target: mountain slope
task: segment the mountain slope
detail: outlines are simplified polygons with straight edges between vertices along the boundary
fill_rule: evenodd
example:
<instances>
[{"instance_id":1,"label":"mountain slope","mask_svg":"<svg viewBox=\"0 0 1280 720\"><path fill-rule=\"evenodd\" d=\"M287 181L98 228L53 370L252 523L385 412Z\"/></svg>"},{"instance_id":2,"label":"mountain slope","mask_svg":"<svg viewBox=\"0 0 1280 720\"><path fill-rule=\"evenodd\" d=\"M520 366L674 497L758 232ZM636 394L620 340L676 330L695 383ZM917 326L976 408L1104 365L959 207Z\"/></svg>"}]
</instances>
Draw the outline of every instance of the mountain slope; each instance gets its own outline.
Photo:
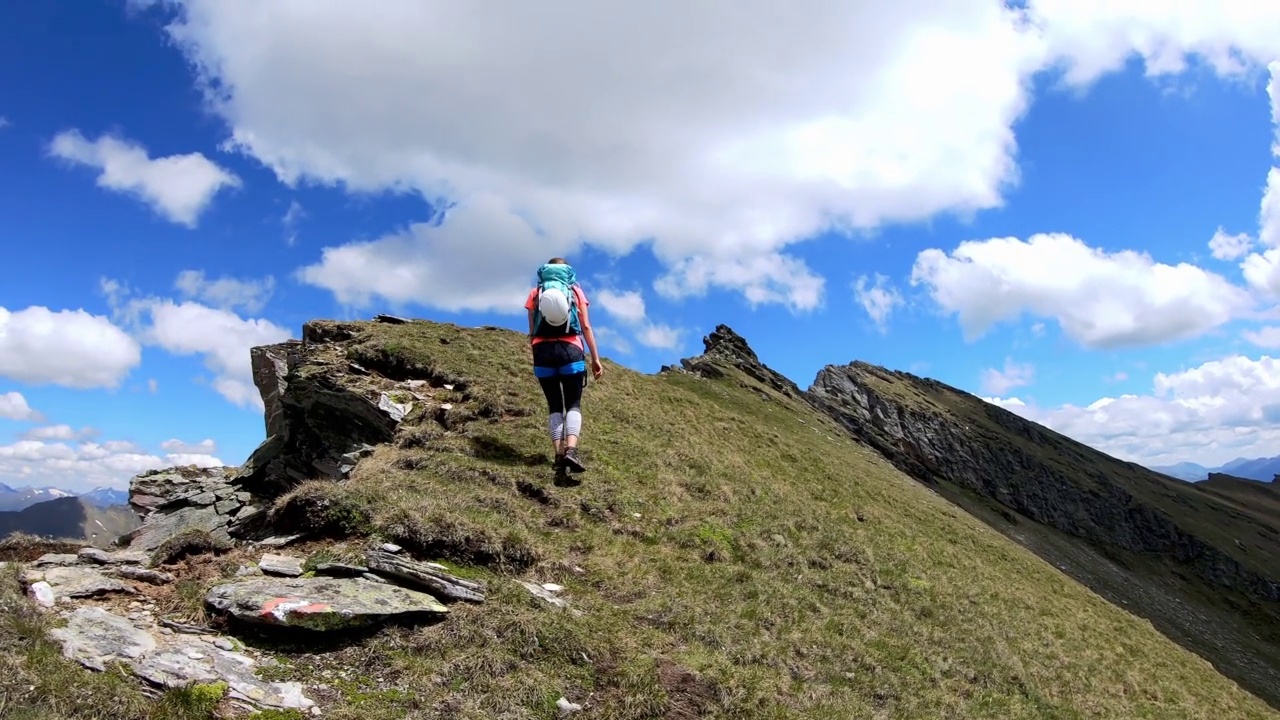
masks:
<instances>
[{"instance_id":1,"label":"mountain slope","mask_svg":"<svg viewBox=\"0 0 1280 720\"><path fill-rule=\"evenodd\" d=\"M289 489L263 517L258 533L309 532L307 540L289 548L313 563L345 559L369 542L395 542L416 558L437 560L488 588L484 604L456 603L440 624L385 628L369 638L245 640L274 649L279 676L304 680L330 719L453 718L555 718L560 697L584 705L583 718L1205 718L1278 718L1279 714L1189 652L914 480L821 411L793 384L759 364L743 340L724 327L709 336L705 355L651 376L606 363L608 375L585 392L582 484L554 483L542 404L521 333L430 323L311 322L304 327L303 340L256 353L255 378L263 392L270 438L241 467L233 481L257 494ZM207 584L234 581L238 555L230 562L210 556L170 565L185 595L200 597ZM516 581L562 584L563 610L533 596ZM397 425L374 422L366 404L409 408ZM369 448L349 447L356 431L379 440ZM384 404L354 391L371 385L384 395ZM343 470L331 458L360 456ZM59 662L57 653L44 652L39 662Z\"/></svg>"},{"instance_id":2,"label":"mountain slope","mask_svg":"<svg viewBox=\"0 0 1280 720\"><path fill-rule=\"evenodd\" d=\"M1204 480L1213 470L1199 464L1192 462L1181 462L1174 465L1162 466L1152 466L1150 469L1179 479L1191 482L1198 482Z\"/></svg>"},{"instance_id":3,"label":"mountain slope","mask_svg":"<svg viewBox=\"0 0 1280 720\"><path fill-rule=\"evenodd\" d=\"M1238 510L1257 516L1261 521L1273 524L1280 524L1280 483L1272 481L1266 482L1238 477L1223 473L1213 473L1197 487L1226 500Z\"/></svg>"},{"instance_id":4,"label":"mountain slope","mask_svg":"<svg viewBox=\"0 0 1280 720\"><path fill-rule=\"evenodd\" d=\"M822 370L811 389L816 403L893 460L894 464L1110 599L1149 619L1166 634L1211 660L1226 673L1275 703L1280 703L1280 526L1276 517L1249 512L1196 484L1189 484L1103 454L972 395L931 380L858 362Z\"/></svg>"},{"instance_id":5,"label":"mountain slope","mask_svg":"<svg viewBox=\"0 0 1280 720\"><path fill-rule=\"evenodd\" d=\"M21 510L0 512L0 539L16 533L22 533L52 540L83 540L98 546L108 546L120 536L138 526L140 522L135 513L127 507L100 508L87 501L77 497L63 497L34 504Z\"/></svg>"}]
</instances>

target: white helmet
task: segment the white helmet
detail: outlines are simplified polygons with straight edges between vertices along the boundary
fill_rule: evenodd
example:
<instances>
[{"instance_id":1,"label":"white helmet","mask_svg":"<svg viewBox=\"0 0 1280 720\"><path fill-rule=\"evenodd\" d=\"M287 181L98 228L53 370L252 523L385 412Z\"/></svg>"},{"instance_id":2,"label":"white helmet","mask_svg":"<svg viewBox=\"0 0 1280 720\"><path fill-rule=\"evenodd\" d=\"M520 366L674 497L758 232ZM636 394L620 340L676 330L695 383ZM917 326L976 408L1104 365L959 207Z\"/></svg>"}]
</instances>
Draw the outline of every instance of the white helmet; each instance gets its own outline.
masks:
<instances>
[{"instance_id":1,"label":"white helmet","mask_svg":"<svg viewBox=\"0 0 1280 720\"><path fill-rule=\"evenodd\" d=\"M541 314L548 323L555 326L565 325L569 318L569 302L564 293L557 288L548 288L541 291L538 301L538 307Z\"/></svg>"}]
</instances>

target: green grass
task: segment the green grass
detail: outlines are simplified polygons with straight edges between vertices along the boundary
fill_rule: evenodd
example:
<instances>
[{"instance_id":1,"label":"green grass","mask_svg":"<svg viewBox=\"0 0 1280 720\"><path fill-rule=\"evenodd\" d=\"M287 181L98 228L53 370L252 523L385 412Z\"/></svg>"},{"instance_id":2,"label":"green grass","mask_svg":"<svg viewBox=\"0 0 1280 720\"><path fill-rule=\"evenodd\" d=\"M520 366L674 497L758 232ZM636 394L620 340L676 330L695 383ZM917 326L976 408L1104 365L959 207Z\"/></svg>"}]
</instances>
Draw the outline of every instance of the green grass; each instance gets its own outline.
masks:
<instances>
[{"instance_id":1,"label":"green grass","mask_svg":"<svg viewBox=\"0 0 1280 720\"><path fill-rule=\"evenodd\" d=\"M589 468L577 488L554 485L541 398L529 370L528 350L517 333L418 322L402 325L356 323L347 358L375 371L432 380L435 401L453 403L441 426L428 412L360 464L346 483L310 483L281 500L275 516L286 519L300 507L321 509L327 531L369 533L488 584L485 604L455 604L442 624L413 628L386 628L371 639L324 653L280 649L291 677L328 685L324 716L336 720L555 718L559 696L587 706L583 718L1009 718L1275 719L1276 713L1190 653L900 472L809 407L754 384L734 369L715 382L682 373L643 376L606 361L606 376L585 392L582 455ZM54 695L88 695L107 686L132 703L128 684L113 676L63 671ZM516 584L516 579L560 583L571 609L554 609ZM90 704L39 717L97 718ZM24 651L0 650L26 673Z\"/></svg>"},{"instance_id":2,"label":"green grass","mask_svg":"<svg viewBox=\"0 0 1280 720\"><path fill-rule=\"evenodd\" d=\"M101 673L93 673L62 657L60 645L47 634L55 626L56 616L38 610L22 596L16 569L12 566L0 573L0 718L7 720L212 720L226 689L224 684L202 685L172 689L153 699L143 694L141 682L122 666L113 666Z\"/></svg>"},{"instance_id":3,"label":"green grass","mask_svg":"<svg viewBox=\"0 0 1280 720\"><path fill-rule=\"evenodd\" d=\"M362 463L345 485L308 485L337 507L368 508L373 531L427 557L448 561L491 585L487 604L456 607L446 622L430 628L385 630L360 674L370 681L329 712L337 718L429 717L433 707L449 707L453 717L551 718L559 695L588 706L591 717L1212 718L1276 717L1272 711L1199 659L905 476L808 407L759 389L734 370L717 382L679 373L647 376L607 363L606 378L589 386L584 404L583 458L591 467L578 488L553 485L541 401L528 369L528 352L516 333L415 323L364 326L352 352L367 368L388 360L408 374L456 382L448 433L429 420ZM511 581L515 578L561 583L576 614L550 609ZM410 697L382 691L413 687Z\"/></svg>"}]
</instances>

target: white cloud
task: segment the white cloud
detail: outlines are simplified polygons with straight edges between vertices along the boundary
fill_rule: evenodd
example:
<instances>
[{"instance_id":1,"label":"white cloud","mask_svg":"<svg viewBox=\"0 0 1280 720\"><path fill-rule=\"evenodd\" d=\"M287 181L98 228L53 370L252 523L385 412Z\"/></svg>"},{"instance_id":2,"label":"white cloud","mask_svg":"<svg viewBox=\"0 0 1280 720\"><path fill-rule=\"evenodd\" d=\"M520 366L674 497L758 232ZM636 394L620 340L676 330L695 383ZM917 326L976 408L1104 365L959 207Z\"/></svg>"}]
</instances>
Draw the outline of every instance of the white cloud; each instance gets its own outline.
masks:
<instances>
[{"instance_id":1,"label":"white cloud","mask_svg":"<svg viewBox=\"0 0 1280 720\"><path fill-rule=\"evenodd\" d=\"M97 435L98 431L91 427L83 427L77 430L65 424L37 427L24 432L22 438L30 440L83 440L91 438Z\"/></svg>"},{"instance_id":2,"label":"white cloud","mask_svg":"<svg viewBox=\"0 0 1280 720\"><path fill-rule=\"evenodd\" d=\"M141 348L135 340L105 317L93 315L81 309L54 311L42 306L34 306L14 312L0 306L0 376L31 384L52 384L81 389L98 387L115 388L141 360Z\"/></svg>"},{"instance_id":3,"label":"white cloud","mask_svg":"<svg viewBox=\"0 0 1280 720\"><path fill-rule=\"evenodd\" d=\"M611 352L615 352L626 355L632 353L632 346L628 340L612 328L605 326L594 326L593 331L602 356Z\"/></svg>"},{"instance_id":4,"label":"white cloud","mask_svg":"<svg viewBox=\"0 0 1280 720\"><path fill-rule=\"evenodd\" d=\"M888 319L895 307L901 305L903 301L902 297L886 276L876 273L873 282L868 286L868 275L859 276L853 286L856 300L868 314L881 332L886 331Z\"/></svg>"},{"instance_id":5,"label":"white cloud","mask_svg":"<svg viewBox=\"0 0 1280 720\"><path fill-rule=\"evenodd\" d=\"M1082 408L1071 404L1049 409L1029 404L1008 408L1066 435L1121 458L1149 464L1166 464L1186 459L1212 465L1240 456L1271 456L1280 444L1280 365L1280 359L1265 356L1255 359L1237 355L1215 360L1181 372L1156 374L1150 394L1104 397Z\"/></svg>"},{"instance_id":6,"label":"white cloud","mask_svg":"<svg viewBox=\"0 0 1280 720\"><path fill-rule=\"evenodd\" d=\"M104 135L90 142L77 130L69 130L58 134L49 145L49 152L54 156L102 171L97 179L98 186L138 197L171 222L195 228L199 216L207 207L219 190L225 187L238 187L242 184L238 177L198 153L151 158L144 147L126 139Z\"/></svg>"},{"instance_id":7,"label":"white cloud","mask_svg":"<svg viewBox=\"0 0 1280 720\"><path fill-rule=\"evenodd\" d=\"M330 290L341 303L367 308L378 296L392 303L416 302L449 311L474 310L521 313L535 270L554 251L508 206L497 196L487 196L450 210L444 224L414 223L404 230L370 241L323 248L320 262L302 268L297 275L302 282Z\"/></svg>"},{"instance_id":8,"label":"white cloud","mask_svg":"<svg viewBox=\"0 0 1280 720\"><path fill-rule=\"evenodd\" d=\"M986 332L992 325L1026 313L1056 320L1070 337L1091 349L1141 346L1197 336L1251 310L1254 302L1248 293L1216 274L1186 263L1171 265L1156 262L1148 254L1132 251L1106 252L1065 234L1036 234L1026 241L1011 237L962 242L950 255L936 248L920 252L912 270L911 283L925 285L943 311L957 314L966 339L972 340Z\"/></svg>"},{"instance_id":9,"label":"white cloud","mask_svg":"<svg viewBox=\"0 0 1280 720\"><path fill-rule=\"evenodd\" d=\"M156 394L158 391L158 381L154 378L150 378L147 382L148 391L152 394Z\"/></svg>"},{"instance_id":10,"label":"white cloud","mask_svg":"<svg viewBox=\"0 0 1280 720\"><path fill-rule=\"evenodd\" d=\"M1128 373L1123 371L1118 371L1103 379L1108 382L1123 382L1129 379Z\"/></svg>"},{"instance_id":11,"label":"white cloud","mask_svg":"<svg viewBox=\"0 0 1280 720\"><path fill-rule=\"evenodd\" d=\"M626 323L638 323L644 320L646 315L646 308L642 294L637 291L627 291L623 292L607 289L603 289L595 293L595 302L611 315Z\"/></svg>"},{"instance_id":12,"label":"white cloud","mask_svg":"<svg viewBox=\"0 0 1280 720\"><path fill-rule=\"evenodd\" d=\"M638 291L618 291L606 288L597 292L595 301L607 312L632 329L635 339L644 346L659 349L674 349L678 346L684 334L684 330L648 320L646 304L642 293ZM624 342L619 345L622 352L629 352L630 346Z\"/></svg>"},{"instance_id":13,"label":"white cloud","mask_svg":"<svg viewBox=\"0 0 1280 720\"><path fill-rule=\"evenodd\" d=\"M87 442L73 443L23 439L8 445L0 445L0 482L11 485L26 485L53 486L79 493L102 485L125 490L131 477L146 470L189 464L213 467L224 464L221 459L207 454L151 453L129 442L113 441L102 443Z\"/></svg>"},{"instance_id":14,"label":"white cloud","mask_svg":"<svg viewBox=\"0 0 1280 720\"><path fill-rule=\"evenodd\" d=\"M665 324L655 323L646 323L637 333L637 338L640 343L648 347L660 349L674 349L679 345L683 332Z\"/></svg>"},{"instance_id":15,"label":"white cloud","mask_svg":"<svg viewBox=\"0 0 1280 720\"><path fill-rule=\"evenodd\" d=\"M210 455L217 451L217 447L214 440L207 438L196 443L188 443L178 439L172 439L164 441L159 445L162 449L170 453L187 454Z\"/></svg>"},{"instance_id":16,"label":"white cloud","mask_svg":"<svg viewBox=\"0 0 1280 720\"><path fill-rule=\"evenodd\" d=\"M41 414L32 409L23 395L15 390L5 393L0 393L0 418L23 421L39 421Z\"/></svg>"},{"instance_id":17,"label":"white cloud","mask_svg":"<svg viewBox=\"0 0 1280 720\"><path fill-rule=\"evenodd\" d=\"M145 344L156 346L176 355L201 355L206 366L214 375L211 386L227 400L238 406L262 410L261 397L253 383L249 351L251 347L282 342L292 337L289 331L265 319L244 318L232 311L191 301L176 302L172 300L152 297L130 297L131 291L116 281L103 278L102 288L117 315L130 325Z\"/></svg>"},{"instance_id":18,"label":"white cloud","mask_svg":"<svg viewBox=\"0 0 1280 720\"><path fill-rule=\"evenodd\" d=\"M1010 358L1006 358L1003 369L987 368L982 372L980 380L982 392L997 396L1003 395L1013 388L1029 385L1034 380L1034 366L1027 363L1016 363Z\"/></svg>"},{"instance_id":19,"label":"white cloud","mask_svg":"<svg viewBox=\"0 0 1280 720\"><path fill-rule=\"evenodd\" d=\"M4 116L0 116L0 129L8 127L13 123Z\"/></svg>"},{"instance_id":20,"label":"white cloud","mask_svg":"<svg viewBox=\"0 0 1280 720\"><path fill-rule=\"evenodd\" d=\"M222 277L215 280L207 280L203 271L191 270L183 270L176 278L174 286L187 299L195 299L217 308L229 310L241 308L246 312L258 312L266 303L274 291L275 285L274 277L269 275L259 280L244 280L227 277Z\"/></svg>"},{"instance_id":21,"label":"white cloud","mask_svg":"<svg viewBox=\"0 0 1280 720\"><path fill-rule=\"evenodd\" d=\"M291 336L289 331L265 319L245 319L231 312L191 302L176 303L166 300L148 304L146 310L151 321L145 336L148 342L176 355L202 355L206 365L215 376L212 382L214 389L235 405L262 410L261 396L253 384L249 351L251 347L282 342Z\"/></svg>"},{"instance_id":22,"label":"white cloud","mask_svg":"<svg viewBox=\"0 0 1280 720\"><path fill-rule=\"evenodd\" d=\"M582 238L619 253L651 240L657 256L675 271L664 285L670 292L699 294L710 285L747 292L757 302L812 303L811 277L794 289L777 261L802 264L782 248L831 226L854 228L999 206L1001 189L1017 179L1011 125L1027 106L1027 76L1043 63L1042 41L998 2L915 0L889 5L808 1L782 10L770 4L724 6L666 2L626 5L573 2L450 7L443 11L412 0L387 0L375 13L358 4L298 3L274 6L218 0L180 0L181 17L167 28L192 61L211 106L232 127L231 145L263 162L285 182L341 183L355 192L401 187L472 204L490 193L500 197L545 251L568 252ZM367 274L334 290L352 295L375 290L375 278ZM492 276L500 286L528 276L524 263ZM462 248L467 259L494 258L492 241ZM433 267L431 254L413 256L419 267Z\"/></svg>"},{"instance_id":23,"label":"white cloud","mask_svg":"<svg viewBox=\"0 0 1280 720\"><path fill-rule=\"evenodd\" d=\"M1253 244L1252 238L1246 233L1231 235L1226 233L1223 228L1219 227L1209 242L1209 247L1214 258L1227 261L1240 259L1247 255Z\"/></svg>"},{"instance_id":24,"label":"white cloud","mask_svg":"<svg viewBox=\"0 0 1280 720\"><path fill-rule=\"evenodd\" d=\"M1026 403L1017 397L1006 398L994 397L981 397L983 401L1008 409L1013 410L1016 408L1026 407Z\"/></svg>"},{"instance_id":25,"label":"white cloud","mask_svg":"<svg viewBox=\"0 0 1280 720\"><path fill-rule=\"evenodd\" d=\"M1272 326L1267 326L1255 330L1245 331L1241 334L1245 340L1259 347L1271 349L1280 348L1280 327Z\"/></svg>"},{"instance_id":26,"label":"white cloud","mask_svg":"<svg viewBox=\"0 0 1280 720\"><path fill-rule=\"evenodd\" d=\"M296 243L297 237L297 227L302 220L306 217L306 213L298 202L295 200L290 203L289 208L281 219L281 223L285 231L285 241L287 245L292 246Z\"/></svg>"}]
</instances>

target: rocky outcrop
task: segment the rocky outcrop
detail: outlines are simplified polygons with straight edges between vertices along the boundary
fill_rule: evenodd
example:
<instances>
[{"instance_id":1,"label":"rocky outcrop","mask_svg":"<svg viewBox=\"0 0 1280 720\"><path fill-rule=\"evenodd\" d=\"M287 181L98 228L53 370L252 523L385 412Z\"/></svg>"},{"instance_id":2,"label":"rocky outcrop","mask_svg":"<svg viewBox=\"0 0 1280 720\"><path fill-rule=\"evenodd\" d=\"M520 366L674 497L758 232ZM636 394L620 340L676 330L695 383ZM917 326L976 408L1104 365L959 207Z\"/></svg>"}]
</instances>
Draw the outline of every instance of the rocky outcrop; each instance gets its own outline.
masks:
<instances>
[{"instance_id":1,"label":"rocky outcrop","mask_svg":"<svg viewBox=\"0 0 1280 720\"><path fill-rule=\"evenodd\" d=\"M341 323L317 322L304 324L302 340L252 348L250 358L254 381L263 398L266 439L247 460L234 479L235 484L267 497L279 495L300 482L316 479L342 480L362 454L367 454L372 447L391 440L401 422L415 408L415 399L394 380L376 375L351 362L341 344L353 336Z\"/></svg>"},{"instance_id":2,"label":"rocky outcrop","mask_svg":"<svg viewBox=\"0 0 1280 720\"><path fill-rule=\"evenodd\" d=\"M757 355L749 346L747 341L726 325L720 324L708 335L703 338L704 352L701 356L682 359L680 370L711 379L725 377L724 367L736 368L752 379L788 397L801 398L802 394L797 385L784 376L761 363ZM661 372L671 372L677 369L671 366L664 366Z\"/></svg>"},{"instance_id":3,"label":"rocky outcrop","mask_svg":"<svg viewBox=\"0 0 1280 720\"><path fill-rule=\"evenodd\" d=\"M265 508L255 502L252 494L230 483L236 468L185 466L149 471L134 477L130 484L130 503L142 517L142 525L123 537L120 542L135 551L151 552L171 538L192 530L205 531L216 541L229 542L233 530L260 513Z\"/></svg>"},{"instance_id":4,"label":"rocky outcrop","mask_svg":"<svg viewBox=\"0 0 1280 720\"><path fill-rule=\"evenodd\" d=\"M1236 559L1180 526L1162 510L1142 501L1116 478L1136 470L1010 412L938 382L855 362L847 366L823 368L807 393L809 401L908 474L926 483L947 482L995 501L1027 517L1100 546L1112 546L1135 553L1157 554L1186 564L1207 582L1239 590L1265 601L1280 601L1280 583L1244 568ZM951 411L961 406L971 417Z\"/></svg>"}]
</instances>

